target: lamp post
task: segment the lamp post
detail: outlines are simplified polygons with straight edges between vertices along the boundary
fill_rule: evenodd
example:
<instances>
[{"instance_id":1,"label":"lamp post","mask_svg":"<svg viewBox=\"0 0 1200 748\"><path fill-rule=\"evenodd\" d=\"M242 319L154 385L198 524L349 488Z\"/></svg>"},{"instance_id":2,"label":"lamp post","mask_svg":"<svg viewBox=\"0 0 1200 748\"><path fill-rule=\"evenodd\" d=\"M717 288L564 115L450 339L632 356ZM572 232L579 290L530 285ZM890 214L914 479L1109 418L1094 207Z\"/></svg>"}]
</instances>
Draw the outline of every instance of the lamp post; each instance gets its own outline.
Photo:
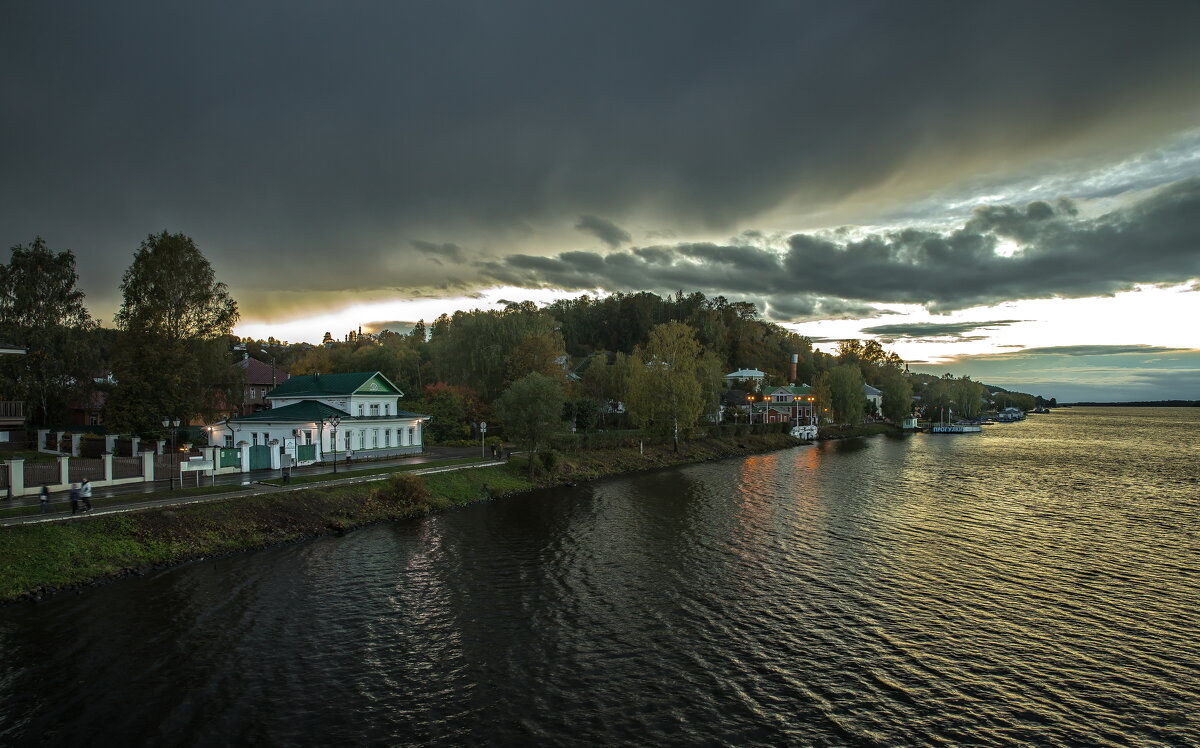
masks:
<instances>
[{"instance_id":1,"label":"lamp post","mask_svg":"<svg viewBox=\"0 0 1200 748\"><path fill-rule=\"evenodd\" d=\"M341 416L336 415L326 419L322 419L323 423L329 423L331 426L331 447L333 458L333 472L337 474L337 457L336 453L337 437L337 428L341 421Z\"/></svg>"},{"instance_id":2,"label":"lamp post","mask_svg":"<svg viewBox=\"0 0 1200 748\"><path fill-rule=\"evenodd\" d=\"M180 424L180 418L163 417L162 422L164 429L171 427L171 452L175 459L175 464L170 477L170 490L174 490L174 474L178 471L179 463L179 458L175 448L175 443L177 434L177 430Z\"/></svg>"}]
</instances>

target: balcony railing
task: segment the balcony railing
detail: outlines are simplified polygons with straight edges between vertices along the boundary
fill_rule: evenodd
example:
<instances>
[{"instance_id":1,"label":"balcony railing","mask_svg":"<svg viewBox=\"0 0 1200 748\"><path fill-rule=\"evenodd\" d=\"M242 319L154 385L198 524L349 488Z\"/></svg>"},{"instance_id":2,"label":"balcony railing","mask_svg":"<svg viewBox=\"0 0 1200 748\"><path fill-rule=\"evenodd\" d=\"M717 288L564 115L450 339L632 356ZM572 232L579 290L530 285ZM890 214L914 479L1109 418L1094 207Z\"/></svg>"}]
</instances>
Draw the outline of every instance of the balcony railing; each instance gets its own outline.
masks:
<instances>
[{"instance_id":1,"label":"balcony railing","mask_svg":"<svg viewBox=\"0 0 1200 748\"><path fill-rule=\"evenodd\" d=\"M11 419L24 419L23 408L23 401L0 401L0 418Z\"/></svg>"}]
</instances>

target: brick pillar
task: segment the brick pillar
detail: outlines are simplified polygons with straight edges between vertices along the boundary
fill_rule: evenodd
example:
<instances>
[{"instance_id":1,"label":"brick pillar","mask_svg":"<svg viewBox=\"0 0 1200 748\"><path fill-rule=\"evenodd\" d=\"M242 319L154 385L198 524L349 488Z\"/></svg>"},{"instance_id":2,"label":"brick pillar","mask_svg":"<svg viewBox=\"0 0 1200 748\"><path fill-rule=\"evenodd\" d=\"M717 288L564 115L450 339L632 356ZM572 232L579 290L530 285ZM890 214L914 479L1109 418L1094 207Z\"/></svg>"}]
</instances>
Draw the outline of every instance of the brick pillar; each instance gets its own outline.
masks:
<instances>
[{"instance_id":1,"label":"brick pillar","mask_svg":"<svg viewBox=\"0 0 1200 748\"><path fill-rule=\"evenodd\" d=\"M58 459L60 475L60 484L69 485L69 465L70 457L64 456L59 456Z\"/></svg>"},{"instance_id":2,"label":"brick pillar","mask_svg":"<svg viewBox=\"0 0 1200 748\"><path fill-rule=\"evenodd\" d=\"M250 469L249 449L250 449L249 445L244 444L239 447L240 453L240 471L243 473L248 473Z\"/></svg>"},{"instance_id":3,"label":"brick pillar","mask_svg":"<svg viewBox=\"0 0 1200 748\"><path fill-rule=\"evenodd\" d=\"M103 462L104 480L110 483L113 479L113 455L111 451L105 451L102 456Z\"/></svg>"}]
</instances>

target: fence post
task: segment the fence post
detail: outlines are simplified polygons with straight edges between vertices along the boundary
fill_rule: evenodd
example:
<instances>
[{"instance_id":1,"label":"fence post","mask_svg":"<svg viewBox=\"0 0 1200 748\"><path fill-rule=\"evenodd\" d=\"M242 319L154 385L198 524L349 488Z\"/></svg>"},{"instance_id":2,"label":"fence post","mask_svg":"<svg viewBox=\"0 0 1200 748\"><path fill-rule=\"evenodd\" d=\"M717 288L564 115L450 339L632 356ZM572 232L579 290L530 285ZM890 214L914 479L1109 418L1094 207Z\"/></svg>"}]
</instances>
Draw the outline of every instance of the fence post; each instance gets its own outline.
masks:
<instances>
[{"instance_id":1,"label":"fence post","mask_svg":"<svg viewBox=\"0 0 1200 748\"><path fill-rule=\"evenodd\" d=\"M24 491L24 458L15 458L8 460L7 468L9 471L9 498L23 495Z\"/></svg>"},{"instance_id":2,"label":"fence post","mask_svg":"<svg viewBox=\"0 0 1200 748\"><path fill-rule=\"evenodd\" d=\"M249 466L250 463L249 458L249 445L244 444L239 447L240 451L240 472L244 473L248 473L250 469Z\"/></svg>"},{"instance_id":3,"label":"fence post","mask_svg":"<svg viewBox=\"0 0 1200 748\"><path fill-rule=\"evenodd\" d=\"M105 451L102 456L103 461L104 479L107 482L114 480L113 465L113 454L109 451Z\"/></svg>"},{"instance_id":4,"label":"fence post","mask_svg":"<svg viewBox=\"0 0 1200 748\"><path fill-rule=\"evenodd\" d=\"M105 452L115 455L117 435L105 435Z\"/></svg>"},{"instance_id":5,"label":"fence post","mask_svg":"<svg viewBox=\"0 0 1200 748\"><path fill-rule=\"evenodd\" d=\"M68 456L60 456L58 458L60 474L60 484L69 485L69 463L71 458Z\"/></svg>"},{"instance_id":6,"label":"fence post","mask_svg":"<svg viewBox=\"0 0 1200 748\"><path fill-rule=\"evenodd\" d=\"M142 472L143 482L153 482L155 478L154 473L154 453L150 452L144 452L140 454L142 461Z\"/></svg>"},{"instance_id":7,"label":"fence post","mask_svg":"<svg viewBox=\"0 0 1200 748\"><path fill-rule=\"evenodd\" d=\"M80 457L80 445L83 434L81 433L71 433L71 455L74 457Z\"/></svg>"},{"instance_id":8,"label":"fence post","mask_svg":"<svg viewBox=\"0 0 1200 748\"><path fill-rule=\"evenodd\" d=\"M278 445L274 443L269 443L270 451L270 466L272 470L277 470L281 469L281 458L280 449Z\"/></svg>"}]
</instances>

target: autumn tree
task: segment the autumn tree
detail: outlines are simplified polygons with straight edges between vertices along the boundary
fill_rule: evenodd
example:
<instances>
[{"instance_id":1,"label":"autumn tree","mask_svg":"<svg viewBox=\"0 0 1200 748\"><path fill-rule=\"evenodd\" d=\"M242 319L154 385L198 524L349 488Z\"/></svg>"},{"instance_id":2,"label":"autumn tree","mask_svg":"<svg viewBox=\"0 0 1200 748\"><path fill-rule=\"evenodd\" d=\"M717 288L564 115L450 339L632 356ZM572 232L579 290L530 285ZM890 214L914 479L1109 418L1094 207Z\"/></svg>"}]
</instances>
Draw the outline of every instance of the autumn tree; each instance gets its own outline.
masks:
<instances>
[{"instance_id":1,"label":"autumn tree","mask_svg":"<svg viewBox=\"0 0 1200 748\"><path fill-rule=\"evenodd\" d=\"M651 331L647 345L634 357L639 364L632 368L625 400L632 419L640 428L662 436L670 435L673 447L677 452L681 431L685 434L693 427L705 410L705 376L711 373L704 365L704 351L696 339L690 326L680 322L669 322L656 327Z\"/></svg>"},{"instance_id":2,"label":"autumn tree","mask_svg":"<svg viewBox=\"0 0 1200 748\"><path fill-rule=\"evenodd\" d=\"M97 327L83 304L84 294L78 289L75 257L71 251L55 252L48 248L40 236L28 246L14 245L8 265L0 266L0 340L26 348L26 355L6 357L3 375L14 396L27 402L32 422L43 426L64 422L71 397L82 393L82 384L90 381L92 373L87 369L92 359L87 333Z\"/></svg>"},{"instance_id":3,"label":"autumn tree","mask_svg":"<svg viewBox=\"0 0 1200 748\"><path fill-rule=\"evenodd\" d=\"M117 428L133 431L154 430L164 416L180 417L185 423L195 418L212 419L221 406L235 401L240 385L229 351L229 337L239 316L236 302L229 296L225 284L216 280L213 268L190 237L163 232L143 240L122 279L123 302L116 316L117 327L125 333L114 367L118 384L106 407L106 419Z\"/></svg>"},{"instance_id":4,"label":"autumn tree","mask_svg":"<svg viewBox=\"0 0 1200 748\"><path fill-rule=\"evenodd\" d=\"M828 371L827 382L834 421L843 424L858 424L862 420L865 406L864 383L859 366L850 362L836 367Z\"/></svg>"}]
</instances>

